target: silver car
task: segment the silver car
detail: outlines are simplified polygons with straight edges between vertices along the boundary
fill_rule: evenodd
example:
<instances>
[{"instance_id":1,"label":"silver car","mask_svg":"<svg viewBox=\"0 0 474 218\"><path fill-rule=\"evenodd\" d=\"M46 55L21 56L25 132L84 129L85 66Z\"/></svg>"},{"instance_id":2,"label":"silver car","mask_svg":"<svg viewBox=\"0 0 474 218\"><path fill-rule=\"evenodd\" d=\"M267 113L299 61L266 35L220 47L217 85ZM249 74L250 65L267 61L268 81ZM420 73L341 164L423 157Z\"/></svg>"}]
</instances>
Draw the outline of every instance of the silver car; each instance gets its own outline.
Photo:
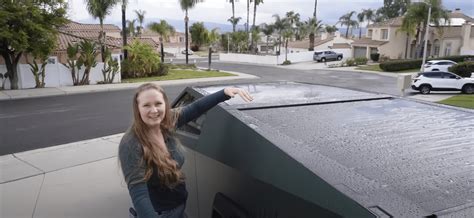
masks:
<instances>
[{"instance_id":1,"label":"silver car","mask_svg":"<svg viewBox=\"0 0 474 218\"><path fill-rule=\"evenodd\" d=\"M341 53L337 53L333 51L327 50L325 51L318 51L314 52L313 56L313 60L320 62L325 62L331 60L342 60L343 56L343 54Z\"/></svg>"}]
</instances>

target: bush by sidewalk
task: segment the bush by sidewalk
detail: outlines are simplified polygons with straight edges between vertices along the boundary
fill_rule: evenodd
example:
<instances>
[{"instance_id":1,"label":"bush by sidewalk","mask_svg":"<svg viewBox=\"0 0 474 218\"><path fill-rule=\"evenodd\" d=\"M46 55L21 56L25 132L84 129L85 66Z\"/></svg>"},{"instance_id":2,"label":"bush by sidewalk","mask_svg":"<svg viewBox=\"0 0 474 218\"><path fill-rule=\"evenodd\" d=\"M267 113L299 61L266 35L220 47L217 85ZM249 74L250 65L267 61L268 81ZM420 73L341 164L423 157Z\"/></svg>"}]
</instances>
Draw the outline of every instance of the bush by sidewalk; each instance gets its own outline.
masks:
<instances>
[{"instance_id":1,"label":"bush by sidewalk","mask_svg":"<svg viewBox=\"0 0 474 218\"><path fill-rule=\"evenodd\" d=\"M474 73L474 62L463 62L449 68L449 71L454 73L462 77L471 77L471 73Z\"/></svg>"},{"instance_id":2,"label":"bush by sidewalk","mask_svg":"<svg viewBox=\"0 0 474 218\"><path fill-rule=\"evenodd\" d=\"M404 70L415 69L420 68L422 63L422 59L416 59L414 60L400 60L390 61L384 62L380 64L380 68L385 71L391 72ZM465 55L461 56L454 56L435 58L427 59L430 60L451 60L459 63L469 59L473 59L474 57L474 56L470 55Z\"/></svg>"}]
</instances>

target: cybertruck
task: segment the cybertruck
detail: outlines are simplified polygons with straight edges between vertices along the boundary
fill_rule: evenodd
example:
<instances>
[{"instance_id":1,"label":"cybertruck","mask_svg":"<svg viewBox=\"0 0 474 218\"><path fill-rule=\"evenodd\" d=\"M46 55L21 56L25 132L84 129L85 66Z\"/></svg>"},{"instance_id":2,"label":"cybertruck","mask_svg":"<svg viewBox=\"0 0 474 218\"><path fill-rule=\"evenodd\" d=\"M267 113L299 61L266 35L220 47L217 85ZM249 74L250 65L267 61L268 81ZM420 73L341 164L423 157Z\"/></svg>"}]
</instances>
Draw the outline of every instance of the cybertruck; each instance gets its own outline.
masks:
<instances>
[{"instance_id":1,"label":"cybertruck","mask_svg":"<svg viewBox=\"0 0 474 218\"><path fill-rule=\"evenodd\" d=\"M244 103L240 98L234 98L219 105L178 131L182 143L187 146L185 172L189 194L187 205L188 217L214 218L225 217L382 217L474 217L474 112L445 106L417 102L385 95L368 93L318 85L289 82L276 83L246 84L237 86L247 89L255 99L252 103ZM188 104L201 97L224 88L219 86L186 88L173 104L177 107Z\"/></svg>"}]
</instances>

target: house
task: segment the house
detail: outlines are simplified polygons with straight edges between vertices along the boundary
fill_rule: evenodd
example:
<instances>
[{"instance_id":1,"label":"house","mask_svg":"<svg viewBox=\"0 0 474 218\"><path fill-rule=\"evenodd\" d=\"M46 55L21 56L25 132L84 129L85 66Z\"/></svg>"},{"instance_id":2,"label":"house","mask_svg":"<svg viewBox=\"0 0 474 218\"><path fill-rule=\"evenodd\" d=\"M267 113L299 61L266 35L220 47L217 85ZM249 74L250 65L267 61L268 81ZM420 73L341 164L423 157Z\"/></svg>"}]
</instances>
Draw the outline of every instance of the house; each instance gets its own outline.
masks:
<instances>
[{"instance_id":1,"label":"house","mask_svg":"<svg viewBox=\"0 0 474 218\"><path fill-rule=\"evenodd\" d=\"M338 31L333 34L322 33L320 37L315 38L314 46L314 50L317 51L322 50L326 50L330 49L336 52L343 53L344 58L351 58L352 56L351 44L353 41L352 39L348 39L344 37ZM309 38L299 41L295 41L289 42L288 49L289 53L296 52L301 52L308 51L309 43Z\"/></svg>"},{"instance_id":2,"label":"house","mask_svg":"<svg viewBox=\"0 0 474 218\"><path fill-rule=\"evenodd\" d=\"M355 39L352 44L352 52L354 57L365 57L370 58L370 54L375 53L379 53L392 59L420 58L422 55L422 51L416 56L416 42L415 38L400 30L403 20L403 16L380 22L369 25L365 38ZM427 55L430 57L438 57L458 55L474 54L474 28L471 27L474 25L474 19L462 13L460 9L456 9L455 11L448 14L449 22L444 22L442 19L439 26L430 25L430 30L428 36ZM420 39L425 37L420 35Z\"/></svg>"},{"instance_id":3,"label":"house","mask_svg":"<svg viewBox=\"0 0 474 218\"><path fill-rule=\"evenodd\" d=\"M180 32L175 32L175 33L171 35L166 39L165 38L163 44L165 53L176 55L180 53L181 51L185 50L185 34ZM155 43L160 44L160 35L157 33L149 29L145 29L140 37L145 38L151 38ZM188 44L191 45L191 37L189 34L189 40Z\"/></svg>"}]
</instances>

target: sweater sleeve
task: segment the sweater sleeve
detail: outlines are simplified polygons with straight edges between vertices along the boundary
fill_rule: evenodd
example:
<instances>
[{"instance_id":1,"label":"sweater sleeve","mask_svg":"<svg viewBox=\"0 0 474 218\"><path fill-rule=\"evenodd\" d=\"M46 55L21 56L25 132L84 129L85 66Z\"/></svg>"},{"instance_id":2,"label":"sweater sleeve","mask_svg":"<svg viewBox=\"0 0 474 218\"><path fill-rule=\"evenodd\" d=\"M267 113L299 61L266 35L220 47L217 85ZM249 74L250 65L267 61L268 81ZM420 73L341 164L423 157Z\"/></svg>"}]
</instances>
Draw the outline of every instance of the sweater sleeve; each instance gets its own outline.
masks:
<instances>
[{"instance_id":1,"label":"sweater sleeve","mask_svg":"<svg viewBox=\"0 0 474 218\"><path fill-rule=\"evenodd\" d=\"M124 135L121 141L119 147L119 158L122 170L129 192L131 198L135 209L137 213L139 218L149 218L158 216L154 209L150 198L146 181L144 181L145 167L141 160L142 158L142 152L136 140L132 140L129 132Z\"/></svg>"},{"instance_id":2,"label":"sweater sleeve","mask_svg":"<svg viewBox=\"0 0 474 218\"><path fill-rule=\"evenodd\" d=\"M220 103L229 99L231 98L225 94L223 89L222 90L215 93L205 96L194 102L188 105L183 107L179 116L178 121L176 127L178 128L191 121L197 118L210 109Z\"/></svg>"}]
</instances>

